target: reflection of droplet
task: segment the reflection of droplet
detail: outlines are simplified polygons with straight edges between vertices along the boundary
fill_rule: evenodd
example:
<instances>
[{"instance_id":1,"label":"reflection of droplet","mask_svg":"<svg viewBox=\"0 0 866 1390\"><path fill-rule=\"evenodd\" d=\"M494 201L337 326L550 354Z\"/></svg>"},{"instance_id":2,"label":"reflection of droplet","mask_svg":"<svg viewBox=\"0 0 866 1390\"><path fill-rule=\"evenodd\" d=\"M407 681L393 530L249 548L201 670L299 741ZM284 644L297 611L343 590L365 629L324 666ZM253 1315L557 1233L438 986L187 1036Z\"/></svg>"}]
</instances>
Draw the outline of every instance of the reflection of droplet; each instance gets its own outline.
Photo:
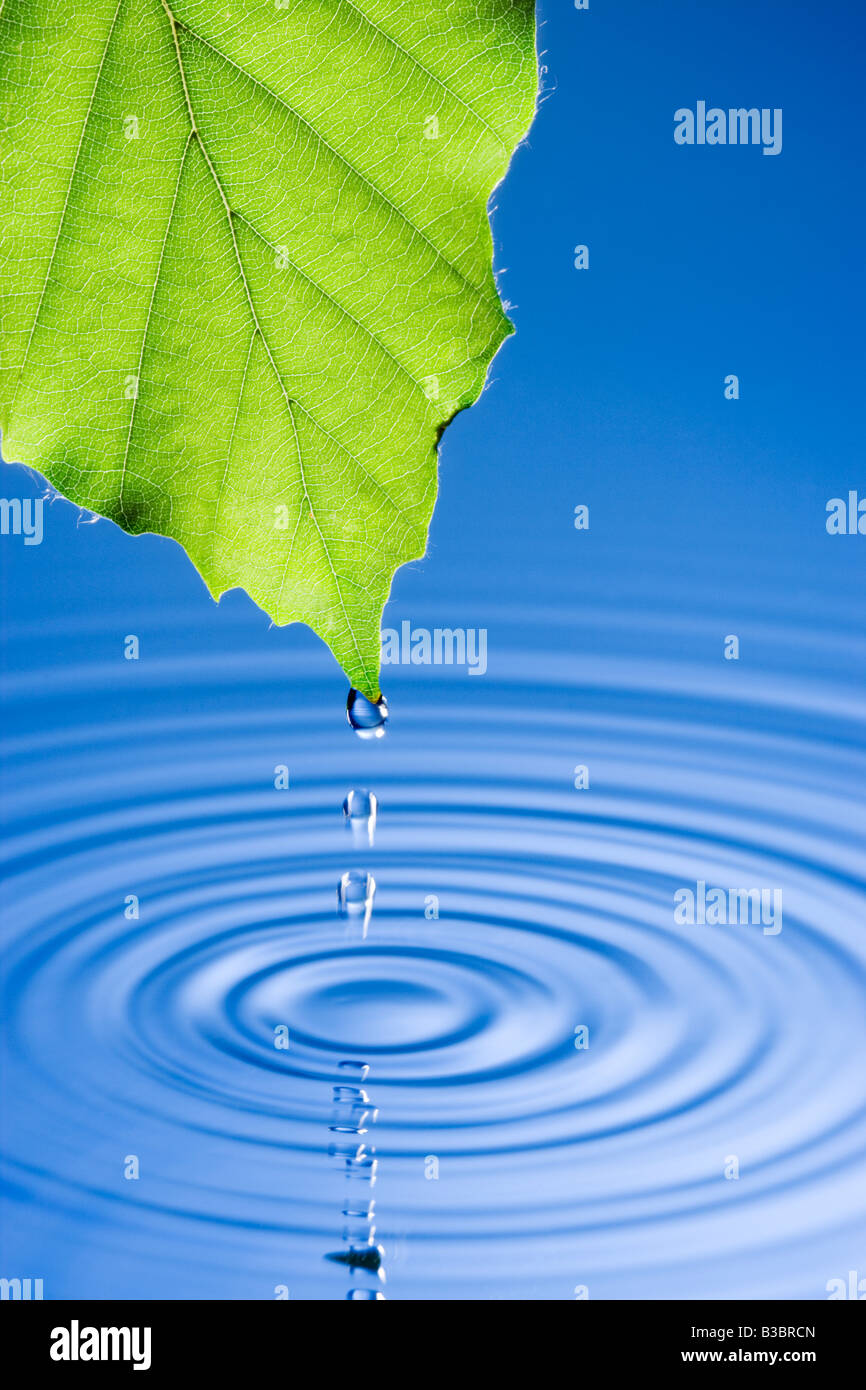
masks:
<instances>
[{"instance_id":1,"label":"reflection of droplet","mask_svg":"<svg viewBox=\"0 0 866 1390\"><path fill-rule=\"evenodd\" d=\"M334 1104L355 1104L370 1105L369 1097L366 1091L359 1087L351 1085L336 1085L332 1087L333 1095Z\"/></svg>"},{"instance_id":2,"label":"reflection of droplet","mask_svg":"<svg viewBox=\"0 0 866 1390\"><path fill-rule=\"evenodd\" d=\"M366 1245L372 1245L374 1241L376 1228L371 1219L356 1219L350 1221L343 1227L341 1235L343 1241L355 1246Z\"/></svg>"},{"instance_id":3,"label":"reflection of droplet","mask_svg":"<svg viewBox=\"0 0 866 1390\"><path fill-rule=\"evenodd\" d=\"M346 1294L346 1300L380 1301L386 1301L384 1293L378 1290L352 1289Z\"/></svg>"},{"instance_id":4,"label":"reflection of droplet","mask_svg":"<svg viewBox=\"0 0 866 1390\"><path fill-rule=\"evenodd\" d=\"M350 725L360 737L366 739L384 737L386 723L389 717L388 705L385 697L380 695L378 701L372 702L357 689L353 688L349 691L347 702L347 717Z\"/></svg>"},{"instance_id":5,"label":"reflection of droplet","mask_svg":"<svg viewBox=\"0 0 866 1390\"><path fill-rule=\"evenodd\" d=\"M343 1140L338 1142L331 1142L328 1146L328 1152L329 1156L349 1162L354 1161L361 1157L365 1151L365 1145L361 1142L355 1142L351 1140Z\"/></svg>"},{"instance_id":6,"label":"reflection of droplet","mask_svg":"<svg viewBox=\"0 0 866 1390\"><path fill-rule=\"evenodd\" d=\"M376 1107L372 1105L366 1093L359 1088L334 1088L346 1091L355 1090L356 1095L348 1095L344 1094L334 1097L333 1104L333 1110L336 1115L344 1116L352 1112L366 1111L372 1114L378 1114Z\"/></svg>"},{"instance_id":7,"label":"reflection of droplet","mask_svg":"<svg viewBox=\"0 0 866 1390\"><path fill-rule=\"evenodd\" d=\"M380 1245L367 1245L363 1246L351 1246L345 1251L330 1252L324 1257L335 1262L347 1265L354 1269L361 1269L375 1273L379 1271L385 1254L384 1246Z\"/></svg>"},{"instance_id":8,"label":"reflection of droplet","mask_svg":"<svg viewBox=\"0 0 866 1390\"><path fill-rule=\"evenodd\" d=\"M358 1199L347 1203L342 1210L342 1215L347 1218L368 1221L373 1219L375 1208L375 1199L363 1200Z\"/></svg>"},{"instance_id":9,"label":"reflection of droplet","mask_svg":"<svg viewBox=\"0 0 866 1390\"><path fill-rule=\"evenodd\" d=\"M376 795L364 789L352 789L346 797L342 807L346 825L352 832L354 843L358 845L373 845L378 805Z\"/></svg>"},{"instance_id":10,"label":"reflection of droplet","mask_svg":"<svg viewBox=\"0 0 866 1390\"><path fill-rule=\"evenodd\" d=\"M353 1157L346 1158L345 1163L346 1178L352 1179L368 1183L372 1186L376 1181L378 1160L375 1156L375 1148L360 1153Z\"/></svg>"},{"instance_id":11,"label":"reflection of droplet","mask_svg":"<svg viewBox=\"0 0 866 1390\"><path fill-rule=\"evenodd\" d=\"M344 1126L355 1126L366 1123L375 1123L378 1116L378 1109L371 1104L367 1095L360 1088L348 1087L335 1087L332 1114L331 1127Z\"/></svg>"},{"instance_id":12,"label":"reflection of droplet","mask_svg":"<svg viewBox=\"0 0 866 1390\"><path fill-rule=\"evenodd\" d=\"M329 1127L332 1132L361 1133L366 1132L364 1127L368 1124L376 1124L378 1117L378 1109L365 1102L344 1099L334 1103Z\"/></svg>"},{"instance_id":13,"label":"reflection of droplet","mask_svg":"<svg viewBox=\"0 0 866 1390\"><path fill-rule=\"evenodd\" d=\"M338 1112L333 1116L334 1122L328 1126L330 1132L340 1134L354 1134L361 1135L367 1133L366 1123L372 1113L365 1109Z\"/></svg>"}]
</instances>

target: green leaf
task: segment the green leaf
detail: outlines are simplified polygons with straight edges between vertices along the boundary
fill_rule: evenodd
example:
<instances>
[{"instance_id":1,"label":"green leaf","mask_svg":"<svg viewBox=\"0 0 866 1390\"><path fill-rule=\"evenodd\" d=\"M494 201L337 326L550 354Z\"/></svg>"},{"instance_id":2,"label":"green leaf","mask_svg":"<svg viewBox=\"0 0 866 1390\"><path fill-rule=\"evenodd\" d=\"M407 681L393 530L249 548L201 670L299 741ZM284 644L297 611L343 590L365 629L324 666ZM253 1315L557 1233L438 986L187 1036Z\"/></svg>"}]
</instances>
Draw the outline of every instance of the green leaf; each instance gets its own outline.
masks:
<instances>
[{"instance_id":1,"label":"green leaf","mask_svg":"<svg viewBox=\"0 0 866 1390\"><path fill-rule=\"evenodd\" d=\"M181 542L215 596L240 585L279 623L304 620L328 642L354 684L373 699L378 695L379 626L394 570L423 554L436 491L438 438L451 416L477 398L493 355L510 329L495 288L487 203L535 109L536 79L533 0L171 0L14 0L7 0L0 21L0 97L4 118L4 224L0 238L4 317L0 396L5 457L37 467L64 496L133 532L158 532Z\"/></svg>"}]
</instances>

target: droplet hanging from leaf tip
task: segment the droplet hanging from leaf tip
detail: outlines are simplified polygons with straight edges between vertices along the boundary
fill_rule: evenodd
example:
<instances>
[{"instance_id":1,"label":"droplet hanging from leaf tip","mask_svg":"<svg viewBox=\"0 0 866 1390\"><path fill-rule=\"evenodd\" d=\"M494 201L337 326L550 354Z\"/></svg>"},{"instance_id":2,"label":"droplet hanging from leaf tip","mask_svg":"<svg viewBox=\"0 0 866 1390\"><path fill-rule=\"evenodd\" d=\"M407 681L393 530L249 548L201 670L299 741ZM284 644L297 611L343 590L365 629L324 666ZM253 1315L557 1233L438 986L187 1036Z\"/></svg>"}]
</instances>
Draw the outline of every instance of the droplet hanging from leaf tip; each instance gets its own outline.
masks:
<instances>
[{"instance_id":1,"label":"droplet hanging from leaf tip","mask_svg":"<svg viewBox=\"0 0 866 1390\"><path fill-rule=\"evenodd\" d=\"M389 715L387 700L381 695L376 702L371 701L356 688L351 688L347 700L347 718L350 725L361 739L380 738L384 736Z\"/></svg>"}]
</instances>

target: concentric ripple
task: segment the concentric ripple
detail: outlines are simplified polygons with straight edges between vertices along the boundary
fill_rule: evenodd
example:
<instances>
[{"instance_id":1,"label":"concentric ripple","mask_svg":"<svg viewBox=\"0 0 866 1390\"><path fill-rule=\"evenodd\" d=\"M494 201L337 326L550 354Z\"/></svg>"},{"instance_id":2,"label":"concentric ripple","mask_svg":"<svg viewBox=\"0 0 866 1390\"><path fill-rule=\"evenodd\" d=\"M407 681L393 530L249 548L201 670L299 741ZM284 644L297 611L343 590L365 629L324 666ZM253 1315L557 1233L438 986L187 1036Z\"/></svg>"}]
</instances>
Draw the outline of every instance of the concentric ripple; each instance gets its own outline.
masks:
<instances>
[{"instance_id":1,"label":"concentric ripple","mask_svg":"<svg viewBox=\"0 0 866 1390\"><path fill-rule=\"evenodd\" d=\"M344 1298L353 1276L322 1257L337 1246L351 1180L329 1156L332 1091L343 1059L363 1060L376 1108L363 1140L376 1154L376 1231L386 1250L388 1298L826 1297L826 1281L866 1265L866 950L862 794L866 769L866 700L840 677L810 683L680 662L504 653L467 701L457 673L404 673L390 684L389 738L359 745L348 730L330 671L314 672L287 720L285 690L299 681L280 653L96 663L76 634L77 661L8 680L6 697L5 980L6 1267L51 1278L45 1296L240 1297ZM678 923L674 893L699 885L779 891L782 928ZM377 898L366 937L333 909L340 875L353 867L375 873ZM351 786L373 787L379 801L375 845L347 833L340 807Z\"/></svg>"}]
</instances>

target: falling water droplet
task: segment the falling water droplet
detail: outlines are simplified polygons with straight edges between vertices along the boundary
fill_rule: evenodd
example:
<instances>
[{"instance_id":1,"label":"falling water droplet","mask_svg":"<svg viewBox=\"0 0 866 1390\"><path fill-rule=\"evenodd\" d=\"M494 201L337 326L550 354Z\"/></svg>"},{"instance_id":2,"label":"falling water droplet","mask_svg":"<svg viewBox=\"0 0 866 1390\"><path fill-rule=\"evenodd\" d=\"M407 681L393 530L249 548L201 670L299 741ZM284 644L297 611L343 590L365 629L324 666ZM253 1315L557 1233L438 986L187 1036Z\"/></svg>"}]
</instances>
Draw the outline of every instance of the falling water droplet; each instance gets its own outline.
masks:
<instances>
[{"instance_id":1,"label":"falling water droplet","mask_svg":"<svg viewBox=\"0 0 866 1390\"><path fill-rule=\"evenodd\" d=\"M357 1104L369 1105L370 1101L367 1092L361 1088L351 1085L335 1085L332 1089L334 1103Z\"/></svg>"},{"instance_id":2,"label":"falling water droplet","mask_svg":"<svg viewBox=\"0 0 866 1390\"><path fill-rule=\"evenodd\" d=\"M373 845L375 832L378 804L375 794L363 789L353 789L347 794L342 807L346 826L352 833L355 846Z\"/></svg>"},{"instance_id":3,"label":"falling water droplet","mask_svg":"<svg viewBox=\"0 0 866 1390\"><path fill-rule=\"evenodd\" d=\"M363 1157L366 1152L366 1145L361 1141L342 1140L329 1143L328 1148L328 1156L346 1162L355 1161Z\"/></svg>"},{"instance_id":4,"label":"falling water droplet","mask_svg":"<svg viewBox=\"0 0 866 1390\"><path fill-rule=\"evenodd\" d=\"M356 869L345 872L341 877L337 891L337 905L339 914L351 919L361 926L362 934L365 936L371 915L376 886L375 881L367 871Z\"/></svg>"},{"instance_id":5,"label":"falling water droplet","mask_svg":"<svg viewBox=\"0 0 866 1390\"><path fill-rule=\"evenodd\" d=\"M342 1208L342 1215L347 1218L369 1221L373 1221L376 1203L374 1199L363 1200L356 1197Z\"/></svg>"},{"instance_id":6,"label":"falling water droplet","mask_svg":"<svg viewBox=\"0 0 866 1390\"><path fill-rule=\"evenodd\" d=\"M347 702L347 713L348 723L362 739L380 738L384 736L386 723L389 717L388 705L385 697L380 695L378 701L372 702L357 689L353 688L349 691Z\"/></svg>"},{"instance_id":7,"label":"falling water droplet","mask_svg":"<svg viewBox=\"0 0 866 1390\"><path fill-rule=\"evenodd\" d=\"M342 1095L334 1100L332 1107L330 1130L336 1133L365 1133L367 1124L376 1124L379 1110L367 1101ZM352 1088L336 1088L340 1090L347 1090Z\"/></svg>"},{"instance_id":8,"label":"falling water droplet","mask_svg":"<svg viewBox=\"0 0 866 1390\"><path fill-rule=\"evenodd\" d=\"M345 1178L368 1183L372 1187L377 1180L378 1160L375 1148L361 1152L352 1157L345 1157Z\"/></svg>"},{"instance_id":9,"label":"falling water droplet","mask_svg":"<svg viewBox=\"0 0 866 1390\"><path fill-rule=\"evenodd\" d=\"M378 1114L378 1108L374 1106L364 1092L359 1091L356 1097L345 1095L335 1096L332 1104L333 1114L341 1116L363 1114L368 1115L374 1122ZM336 1088L347 1091L353 1088Z\"/></svg>"},{"instance_id":10,"label":"falling water droplet","mask_svg":"<svg viewBox=\"0 0 866 1390\"><path fill-rule=\"evenodd\" d=\"M367 1110L362 1109L349 1111L345 1114L337 1114L333 1115L334 1123L329 1125L329 1132L337 1134L358 1135L363 1135L368 1132L367 1121L372 1113Z\"/></svg>"},{"instance_id":11,"label":"falling water droplet","mask_svg":"<svg viewBox=\"0 0 866 1390\"><path fill-rule=\"evenodd\" d=\"M355 1076L361 1081L365 1080L370 1070L369 1064L367 1064L362 1061L350 1059L340 1061L337 1065L337 1071L342 1074L349 1074Z\"/></svg>"}]
</instances>

